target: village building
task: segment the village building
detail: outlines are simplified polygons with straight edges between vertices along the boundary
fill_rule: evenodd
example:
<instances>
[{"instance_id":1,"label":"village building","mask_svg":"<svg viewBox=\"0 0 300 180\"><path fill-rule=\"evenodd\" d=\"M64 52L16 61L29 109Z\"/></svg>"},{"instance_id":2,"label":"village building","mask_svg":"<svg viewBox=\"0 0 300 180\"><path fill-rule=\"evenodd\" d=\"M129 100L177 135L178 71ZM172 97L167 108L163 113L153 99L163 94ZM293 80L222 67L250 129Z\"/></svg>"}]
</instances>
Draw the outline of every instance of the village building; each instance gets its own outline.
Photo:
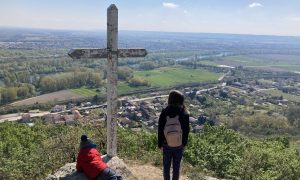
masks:
<instances>
[{"instance_id":1,"label":"village building","mask_svg":"<svg viewBox=\"0 0 300 180\"><path fill-rule=\"evenodd\" d=\"M58 122L61 121L61 115L57 113L50 113L43 116L43 118L45 123L53 124Z\"/></svg>"},{"instance_id":2,"label":"village building","mask_svg":"<svg viewBox=\"0 0 300 180\"><path fill-rule=\"evenodd\" d=\"M65 120L65 124L68 125L75 125L76 124L75 117L72 113L71 115L64 115L63 118Z\"/></svg>"},{"instance_id":3,"label":"village building","mask_svg":"<svg viewBox=\"0 0 300 180\"><path fill-rule=\"evenodd\" d=\"M66 110L66 107L62 105L55 105L51 110L51 112L61 112Z\"/></svg>"},{"instance_id":4,"label":"village building","mask_svg":"<svg viewBox=\"0 0 300 180\"><path fill-rule=\"evenodd\" d=\"M30 123L31 121L31 117L29 113L23 113L21 116L21 121L19 122L24 123Z\"/></svg>"}]
</instances>

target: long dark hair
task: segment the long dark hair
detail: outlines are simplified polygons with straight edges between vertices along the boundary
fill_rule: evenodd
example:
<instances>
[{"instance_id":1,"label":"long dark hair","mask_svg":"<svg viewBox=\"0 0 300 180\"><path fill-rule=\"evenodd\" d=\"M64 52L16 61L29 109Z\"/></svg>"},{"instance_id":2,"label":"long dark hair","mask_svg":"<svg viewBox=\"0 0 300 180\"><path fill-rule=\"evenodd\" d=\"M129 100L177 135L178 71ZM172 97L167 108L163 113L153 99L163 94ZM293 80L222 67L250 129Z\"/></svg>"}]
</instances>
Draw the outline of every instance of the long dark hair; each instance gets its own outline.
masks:
<instances>
[{"instance_id":1,"label":"long dark hair","mask_svg":"<svg viewBox=\"0 0 300 180\"><path fill-rule=\"evenodd\" d=\"M176 90L172 90L169 94L168 101L168 105L170 105L182 107L183 111L187 111L186 110L184 103L184 96L181 92Z\"/></svg>"}]
</instances>

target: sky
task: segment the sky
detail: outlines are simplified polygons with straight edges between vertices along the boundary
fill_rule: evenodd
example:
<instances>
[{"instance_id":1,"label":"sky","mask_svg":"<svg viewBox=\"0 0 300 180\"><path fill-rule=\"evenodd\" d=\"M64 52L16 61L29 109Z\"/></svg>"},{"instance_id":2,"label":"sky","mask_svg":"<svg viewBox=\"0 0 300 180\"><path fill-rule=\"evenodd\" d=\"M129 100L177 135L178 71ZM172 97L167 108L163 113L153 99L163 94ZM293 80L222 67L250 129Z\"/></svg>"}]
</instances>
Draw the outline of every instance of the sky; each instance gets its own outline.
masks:
<instances>
[{"instance_id":1,"label":"sky","mask_svg":"<svg viewBox=\"0 0 300 180\"><path fill-rule=\"evenodd\" d=\"M119 10L119 30L125 30L159 31L176 32L195 32L218 33L245 34L277 35L300 36L300 0L169 0L87 0L0 0L0 27L19 27L34 28L57 29L87 30L106 29L106 10L109 5L115 3Z\"/></svg>"}]
</instances>

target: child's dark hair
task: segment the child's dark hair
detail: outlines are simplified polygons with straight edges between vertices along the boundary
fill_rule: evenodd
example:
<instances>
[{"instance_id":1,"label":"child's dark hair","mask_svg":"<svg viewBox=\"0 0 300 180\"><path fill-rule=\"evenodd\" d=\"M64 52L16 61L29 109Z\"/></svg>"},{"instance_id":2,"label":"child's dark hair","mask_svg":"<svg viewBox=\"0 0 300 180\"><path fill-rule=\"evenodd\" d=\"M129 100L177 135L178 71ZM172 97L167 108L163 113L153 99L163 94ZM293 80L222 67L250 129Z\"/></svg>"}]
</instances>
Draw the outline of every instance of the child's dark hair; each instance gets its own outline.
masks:
<instances>
[{"instance_id":1,"label":"child's dark hair","mask_svg":"<svg viewBox=\"0 0 300 180\"><path fill-rule=\"evenodd\" d=\"M176 90L172 90L169 95L168 101L168 105L170 105L181 106L185 111L184 100L184 96L181 92Z\"/></svg>"}]
</instances>

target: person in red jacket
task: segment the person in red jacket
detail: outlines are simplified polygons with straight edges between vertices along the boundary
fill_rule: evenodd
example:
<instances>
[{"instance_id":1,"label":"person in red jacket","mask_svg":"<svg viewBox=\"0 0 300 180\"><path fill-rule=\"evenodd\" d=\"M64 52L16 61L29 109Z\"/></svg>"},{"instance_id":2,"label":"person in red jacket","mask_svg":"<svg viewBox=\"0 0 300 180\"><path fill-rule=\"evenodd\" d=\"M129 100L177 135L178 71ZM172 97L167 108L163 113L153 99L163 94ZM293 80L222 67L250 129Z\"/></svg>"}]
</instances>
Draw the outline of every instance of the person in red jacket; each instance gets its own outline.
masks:
<instances>
[{"instance_id":1,"label":"person in red jacket","mask_svg":"<svg viewBox=\"0 0 300 180\"><path fill-rule=\"evenodd\" d=\"M117 175L114 170L108 167L106 163L102 161L101 155L96 148L96 145L89 139L88 139L86 135L82 135L81 138L80 147L80 151L77 157L77 159L76 168L78 172L84 172L86 176L90 179L95 180L93 179L100 180L122 180L122 177Z\"/></svg>"}]
</instances>

